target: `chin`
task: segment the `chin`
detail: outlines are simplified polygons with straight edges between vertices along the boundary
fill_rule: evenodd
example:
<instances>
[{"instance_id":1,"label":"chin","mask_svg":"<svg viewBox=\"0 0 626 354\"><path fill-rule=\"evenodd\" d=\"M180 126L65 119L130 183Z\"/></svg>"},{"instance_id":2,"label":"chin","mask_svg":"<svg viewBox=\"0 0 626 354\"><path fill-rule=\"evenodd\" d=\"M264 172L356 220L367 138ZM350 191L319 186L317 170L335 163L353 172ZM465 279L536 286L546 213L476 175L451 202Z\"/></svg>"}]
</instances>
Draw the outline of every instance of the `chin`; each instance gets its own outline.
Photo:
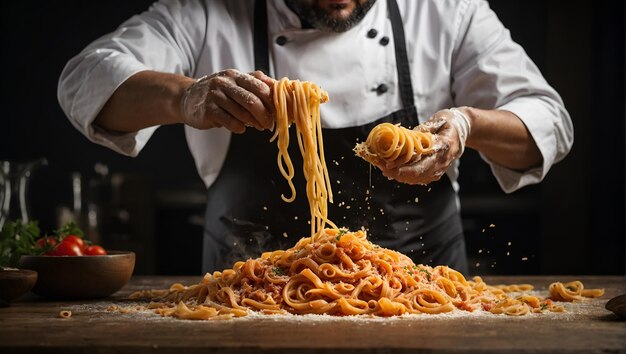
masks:
<instances>
[{"instance_id":1,"label":"chin","mask_svg":"<svg viewBox=\"0 0 626 354\"><path fill-rule=\"evenodd\" d=\"M335 20L343 21L348 19L356 8L357 4L356 0L339 1L327 0L320 0L318 4L320 9L327 13L327 15Z\"/></svg>"},{"instance_id":2,"label":"chin","mask_svg":"<svg viewBox=\"0 0 626 354\"><path fill-rule=\"evenodd\" d=\"M337 21L345 21L350 18L352 11L342 10L333 10L335 11L328 12L328 16L334 20Z\"/></svg>"},{"instance_id":3,"label":"chin","mask_svg":"<svg viewBox=\"0 0 626 354\"><path fill-rule=\"evenodd\" d=\"M289 7L302 18L308 22L314 27L322 31L333 32L344 32L350 29L364 17L376 0L285 0Z\"/></svg>"}]
</instances>

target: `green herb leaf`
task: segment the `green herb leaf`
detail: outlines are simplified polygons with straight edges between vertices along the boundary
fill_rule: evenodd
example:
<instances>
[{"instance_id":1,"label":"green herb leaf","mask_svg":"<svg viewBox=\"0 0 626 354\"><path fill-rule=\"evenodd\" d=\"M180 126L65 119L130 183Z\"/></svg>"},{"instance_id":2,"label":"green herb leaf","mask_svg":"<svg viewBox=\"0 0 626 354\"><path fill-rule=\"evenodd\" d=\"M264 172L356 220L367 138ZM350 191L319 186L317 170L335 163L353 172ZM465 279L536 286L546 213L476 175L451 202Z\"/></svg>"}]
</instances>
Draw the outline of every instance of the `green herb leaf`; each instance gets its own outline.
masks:
<instances>
[{"instance_id":1,"label":"green herb leaf","mask_svg":"<svg viewBox=\"0 0 626 354\"><path fill-rule=\"evenodd\" d=\"M78 227L74 221L70 221L64 225L59 229L54 231L54 232L59 238L60 241L64 238L69 235L74 235L78 236L82 238L84 235L83 231Z\"/></svg>"},{"instance_id":2,"label":"green herb leaf","mask_svg":"<svg viewBox=\"0 0 626 354\"><path fill-rule=\"evenodd\" d=\"M431 276L430 272L427 269L421 268L420 267L419 271L425 273L426 276L429 281L431 280Z\"/></svg>"},{"instance_id":3,"label":"green herb leaf","mask_svg":"<svg viewBox=\"0 0 626 354\"><path fill-rule=\"evenodd\" d=\"M16 220L18 221L5 223L0 233L0 266L18 267L21 255L36 254L40 254L44 251L35 247L35 243L40 234L40 230L36 221L32 221L24 224L21 220Z\"/></svg>"},{"instance_id":4,"label":"green herb leaf","mask_svg":"<svg viewBox=\"0 0 626 354\"><path fill-rule=\"evenodd\" d=\"M271 270L277 275L285 275L285 273L283 269L279 267L275 267Z\"/></svg>"},{"instance_id":5,"label":"green herb leaf","mask_svg":"<svg viewBox=\"0 0 626 354\"><path fill-rule=\"evenodd\" d=\"M336 235L336 240L339 241L341 237L342 236L346 234L348 230L343 228L338 230L339 232L337 236Z\"/></svg>"}]
</instances>

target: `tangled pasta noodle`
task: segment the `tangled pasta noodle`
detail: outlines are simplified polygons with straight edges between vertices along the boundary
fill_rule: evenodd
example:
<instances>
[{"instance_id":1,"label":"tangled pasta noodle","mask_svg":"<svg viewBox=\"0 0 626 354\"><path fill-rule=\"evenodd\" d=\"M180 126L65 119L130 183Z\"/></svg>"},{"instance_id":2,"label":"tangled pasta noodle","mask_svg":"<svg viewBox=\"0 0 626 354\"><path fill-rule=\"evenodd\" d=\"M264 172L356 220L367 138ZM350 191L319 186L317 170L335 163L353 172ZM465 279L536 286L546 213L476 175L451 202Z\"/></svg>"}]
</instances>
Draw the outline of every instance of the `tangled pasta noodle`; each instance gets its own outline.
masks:
<instances>
[{"instance_id":1,"label":"tangled pasta noodle","mask_svg":"<svg viewBox=\"0 0 626 354\"><path fill-rule=\"evenodd\" d=\"M585 289L583 283L579 281L574 281L566 283L557 282L550 284L549 289L550 294L553 299L560 301L565 301L569 302L582 300L586 297L601 297L604 293L604 289Z\"/></svg>"},{"instance_id":2,"label":"tangled pasta noodle","mask_svg":"<svg viewBox=\"0 0 626 354\"><path fill-rule=\"evenodd\" d=\"M283 78L273 84L273 99L276 112L276 118L274 134L270 141L276 140L278 149L277 162L280 172L287 181L291 191L291 196L280 195L285 202L292 202L296 196L296 191L292 180L294 176L294 167L288 152L290 141L289 126L295 122L298 144L303 160L303 171L306 182L306 192L310 208L311 237L313 237L328 224L334 228L337 226L328 219L328 202L333 200L332 191L324 154L322 131L320 115L320 104L328 100L328 94L315 84L310 82Z\"/></svg>"},{"instance_id":3,"label":"tangled pasta noodle","mask_svg":"<svg viewBox=\"0 0 626 354\"><path fill-rule=\"evenodd\" d=\"M388 123L382 123L375 126L370 132L365 142L357 144L354 149L355 153L367 161L377 166L385 165L388 168L401 166L412 162L419 161L423 155L427 155L433 153L433 142L434 136L430 133L417 130L411 130L401 126Z\"/></svg>"},{"instance_id":4,"label":"tangled pasta noodle","mask_svg":"<svg viewBox=\"0 0 626 354\"><path fill-rule=\"evenodd\" d=\"M564 308L551 300L525 294L514 296L501 286L489 286L479 276L469 281L459 272L445 266L430 267L416 264L404 254L380 247L368 241L364 231L351 232L335 229L325 229L315 238L302 238L293 248L263 253L261 257L235 263L232 269L207 274L199 284L188 286L174 284L169 290L145 290L131 294L131 299L145 299L153 301L149 306L162 315L188 319L220 319L247 315L251 310L267 314L309 314L389 316L426 313L433 314L455 311L487 311L495 314L524 315L533 312L551 311L560 312ZM595 293L580 293L581 296L600 296L603 290L597 289Z\"/></svg>"}]
</instances>

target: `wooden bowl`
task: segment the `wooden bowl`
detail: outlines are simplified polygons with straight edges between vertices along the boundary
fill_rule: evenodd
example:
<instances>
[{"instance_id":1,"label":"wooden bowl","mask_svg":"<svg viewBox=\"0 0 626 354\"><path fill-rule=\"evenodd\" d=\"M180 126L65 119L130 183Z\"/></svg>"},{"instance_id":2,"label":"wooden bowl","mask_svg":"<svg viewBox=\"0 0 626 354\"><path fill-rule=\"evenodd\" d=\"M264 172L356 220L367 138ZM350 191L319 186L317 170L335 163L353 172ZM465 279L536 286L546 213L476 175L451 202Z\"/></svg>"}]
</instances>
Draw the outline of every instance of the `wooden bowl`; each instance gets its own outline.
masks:
<instances>
[{"instance_id":1,"label":"wooden bowl","mask_svg":"<svg viewBox=\"0 0 626 354\"><path fill-rule=\"evenodd\" d=\"M615 313L620 319L625 320L626 320L626 294L622 294L611 299L606 303L605 308Z\"/></svg>"},{"instance_id":2,"label":"wooden bowl","mask_svg":"<svg viewBox=\"0 0 626 354\"><path fill-rule=\"evenodd\" d=\"M0 306L7 306L12 301L18 298L32 289L37 280L37 272L30 270L10 268L0 268Z\"/></svg>"},{"instance_id":3,"label":"wooden bowl","mask_svg":"<svg viewBox=\"0 0 626 354\"><path fill-rule=\"evenodd\" d=\"M38 274L38 279L32 290L35 294L48 298L61 299L92 299L106 297L116 292L128 282L133 272L135 261L135 253L120 251L108 251L108 255L96 256L22 256L20 260L20 267L35 270Z\"/></svg>"}]
</instances>

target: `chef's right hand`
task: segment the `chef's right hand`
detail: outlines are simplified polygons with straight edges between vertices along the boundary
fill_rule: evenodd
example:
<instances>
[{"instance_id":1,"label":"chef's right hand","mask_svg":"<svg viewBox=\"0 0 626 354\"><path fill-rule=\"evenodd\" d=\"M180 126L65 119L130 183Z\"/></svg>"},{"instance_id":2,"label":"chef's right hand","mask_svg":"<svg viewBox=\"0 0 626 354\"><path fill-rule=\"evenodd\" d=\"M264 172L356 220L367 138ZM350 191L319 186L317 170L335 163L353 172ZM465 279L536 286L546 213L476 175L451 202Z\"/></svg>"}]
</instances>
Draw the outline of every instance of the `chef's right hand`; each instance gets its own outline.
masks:
<instances>
[{"instance_id":1,"label":"chef's right hand","mask_svg":"<svg viewBox=\"0 0 626 354\"><path fill-rule=\"evenodd\" d=\"M187 88L181 98L181 110L183 123L198 129L207 129L219 127L224 127L234 133L244 133L247 127L253 127L258 130L271 129L274 123L274 108L271 91L274 80L259 71L244 73L233 69L229 69L200 78Z\"/></svg>"},{"instance_id":2,"label":"chef's right hand","mask_svg":"<svg viewBox=\"0 0 626 354\"><path fill-rule=\"evenodd\" d=\"M426 185L432 182L440 179L456 159L460 158L464 151L466 140L470 132L471 128L470 122L465 111L467 107L445 109L437 112L426 122L414 128L416 130L433 134L432 150L430 154L423 156L418 160L404 165L396 166L378 166L386 177L404 183L413 185L417 184Z\"/></svg>"}]
</instances>

